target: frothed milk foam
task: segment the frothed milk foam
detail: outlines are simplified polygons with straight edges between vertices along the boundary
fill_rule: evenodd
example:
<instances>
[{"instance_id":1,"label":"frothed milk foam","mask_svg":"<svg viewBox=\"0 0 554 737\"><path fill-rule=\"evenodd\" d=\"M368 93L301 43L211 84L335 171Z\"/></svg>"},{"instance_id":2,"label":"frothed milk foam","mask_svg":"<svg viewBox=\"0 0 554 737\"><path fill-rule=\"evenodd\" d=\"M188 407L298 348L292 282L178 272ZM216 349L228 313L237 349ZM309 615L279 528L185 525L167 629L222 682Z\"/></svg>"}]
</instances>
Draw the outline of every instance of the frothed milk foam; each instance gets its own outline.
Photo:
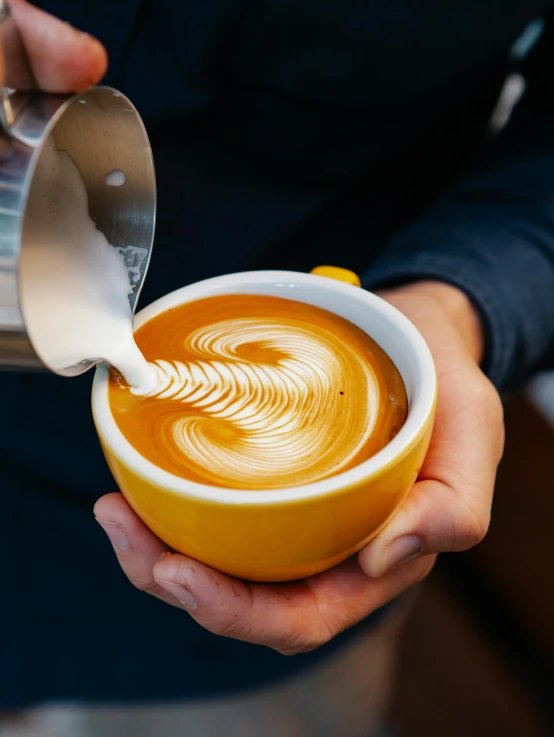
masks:
<instances>
[{"instance_id":1,"label":"frothed milk foam","mask_svg":"<svg viewBox=\"0 0 554 737\"><path fill-rule=\"evenodd\" d=\"M132 250L136 256L137 248L131 245L126 250L111 246L89 216L86 188L76 164L67 152L57 150L51 136L38 163L29 198L24 226L24 246L21 259L21 301L31 339L40 357L54 370L63 370L89 359L106 361L117 368L131 385L146 391L152 389L157 379L156 373L143 357L134 340L129 296L133 289L132 281L139 277L125 266L125 251Z\"/></svg>"},{"instance_id":2,"label":"frothed milk foam","mask_svg":"<svg viewBox=\"0 0 554 737\"><path fill-rule=\"evenodd\" d=\"M275 296L226 294L175 307L152 318L136 332L137 343L158 372L158 385L151 392L130 388L113 372L108 396L114 419L129 442L155 465L177 475L214 486L247 489L281 488L318 481L359 464L384 447L400 429L406 418L407 400L402 378L391 360L375 342L355 325L320 308Z\"/></svg>"}]
</instances>

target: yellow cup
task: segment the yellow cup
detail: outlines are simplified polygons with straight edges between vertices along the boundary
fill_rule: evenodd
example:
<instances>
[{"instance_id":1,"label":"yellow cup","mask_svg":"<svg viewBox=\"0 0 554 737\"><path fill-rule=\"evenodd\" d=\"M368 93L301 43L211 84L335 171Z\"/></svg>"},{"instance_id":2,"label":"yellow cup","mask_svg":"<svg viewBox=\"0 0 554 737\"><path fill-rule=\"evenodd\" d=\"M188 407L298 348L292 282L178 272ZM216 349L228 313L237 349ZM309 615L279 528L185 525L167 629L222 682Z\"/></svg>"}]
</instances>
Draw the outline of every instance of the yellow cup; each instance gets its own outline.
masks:
<instances>
[{"instance_id":1,"label":"yellow cup","mask_svg":"<svg viewBox=\"0 0 554 737\"><path fill-rule=\"evenodd\" d=\"M135 328L170 308L205 297L229 294L257 294L283 297L321 307L351 321L367 333L387 352L404 378L409 404L407 421L393 441L367 461L336 476L303 486L278 490L234 490L198 484L161 470L138 453L119 431L108 404L108 369L102 366L97 369L92 392L93 415L105 456L120 490L141 519L170 547L236 577L257 581L284 581L302 578L325 570L355 553L384 527L414 484L426 454L433 425L437 387L432 355L420 334L406 317L380 298L351 284L336 280L337 273L310 274L268 271L233 274L189 285L163 297L141 311L136 317Z\"/></svg>"}]
</instances>

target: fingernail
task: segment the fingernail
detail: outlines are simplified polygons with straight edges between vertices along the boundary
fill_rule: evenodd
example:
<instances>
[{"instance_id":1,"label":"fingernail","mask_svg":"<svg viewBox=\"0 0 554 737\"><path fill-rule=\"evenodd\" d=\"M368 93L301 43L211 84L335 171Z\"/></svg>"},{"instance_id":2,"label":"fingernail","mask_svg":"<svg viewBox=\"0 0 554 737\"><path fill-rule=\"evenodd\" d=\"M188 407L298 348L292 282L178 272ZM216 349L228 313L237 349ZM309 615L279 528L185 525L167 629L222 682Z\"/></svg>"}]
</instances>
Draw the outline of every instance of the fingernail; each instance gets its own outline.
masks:
<instances>
[{"instance_id":1,"label":"fingernail","mask_svg":"<svg viewBox=\"0 0 554 737\"><path fill-rule=\"evenodd\" d=\"M122 528L117 523L109 521L100 520L96 518L99 525L103 528L114 547L120 552L127 552L129 549L129 542L126 534Z\"/></svg>"},{"instance_id":2,"label":"fingernail","mask_svg":"<svg viewBox=\"0 0 554 737\"><path fill-rule=\"evenodd\" d=\"M193 610L197 608L197 603L192 593L184 586L180 584L172 582L157 580L157 581L166 591L179 600L182 605L187 609Z\"/></svg>"},{"instance_id":3,"label":"fingernail","mask_svg":"<svg viewBox=\"0 0 554 737\"><path fill-rule=\"evenodd\" d=\"M382 570L381 575L383 575L399 565L412 559L418 557L422 549L422 542L421 538L415 535L408 535L397 538L389 544L384 553L382 563Z\"/></svg>"}]
</instances>

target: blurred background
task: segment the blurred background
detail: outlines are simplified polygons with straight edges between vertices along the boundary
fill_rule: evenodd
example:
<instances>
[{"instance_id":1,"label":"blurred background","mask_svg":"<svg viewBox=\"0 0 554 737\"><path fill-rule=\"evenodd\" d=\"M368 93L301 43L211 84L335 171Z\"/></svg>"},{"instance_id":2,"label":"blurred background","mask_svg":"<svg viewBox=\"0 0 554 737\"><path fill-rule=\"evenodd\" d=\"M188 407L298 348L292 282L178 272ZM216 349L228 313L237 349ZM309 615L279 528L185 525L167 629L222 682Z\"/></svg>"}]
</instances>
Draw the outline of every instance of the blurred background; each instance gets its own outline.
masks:
<instances>
[{"instance_id":1,"label":"blurred background","mask_svg":"<svg viewBox=\"0 0 554 737\"><path fill-rule=\"evenodd\" d=\"M393 707L389 718L396 737L548 737L554 734L554 533L554 374L546 374L535 379L526 392L505 399L507 441L497 481L491 527L485 541L468 553L441 557L432 575L421 587L410 618L402 636Z\"/></svg>"}]
</instances>

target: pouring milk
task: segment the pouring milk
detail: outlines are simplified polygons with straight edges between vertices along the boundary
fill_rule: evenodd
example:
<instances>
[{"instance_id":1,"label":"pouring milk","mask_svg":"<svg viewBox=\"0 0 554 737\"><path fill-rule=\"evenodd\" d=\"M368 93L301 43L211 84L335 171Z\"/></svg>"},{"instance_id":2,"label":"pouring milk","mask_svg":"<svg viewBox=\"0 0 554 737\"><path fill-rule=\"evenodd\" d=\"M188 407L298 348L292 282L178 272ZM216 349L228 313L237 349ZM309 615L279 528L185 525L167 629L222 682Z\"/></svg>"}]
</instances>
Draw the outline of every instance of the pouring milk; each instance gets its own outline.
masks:
<instances>
[{"instance_id":1,"label":"pouring milk","mask_svg":"<svg viewBox=\"0 0 554 737\"><path fill-rule=\"evenodd\" d=\"M87 191L77 166L67 151L57 150L51 137L39 160L29 199L24 226L25 244L21 259L21 301L31 339L40 358L54 370L60 371L89 359L106 361L119 370L131 386L147 392L156 385L156 373L142 355L133 338L132 317L129 296L133 290L133 276L125 264L125 251L136 248L129 244L128 249L112 247L89 216Z\"/></svg>"}]
</instances>

